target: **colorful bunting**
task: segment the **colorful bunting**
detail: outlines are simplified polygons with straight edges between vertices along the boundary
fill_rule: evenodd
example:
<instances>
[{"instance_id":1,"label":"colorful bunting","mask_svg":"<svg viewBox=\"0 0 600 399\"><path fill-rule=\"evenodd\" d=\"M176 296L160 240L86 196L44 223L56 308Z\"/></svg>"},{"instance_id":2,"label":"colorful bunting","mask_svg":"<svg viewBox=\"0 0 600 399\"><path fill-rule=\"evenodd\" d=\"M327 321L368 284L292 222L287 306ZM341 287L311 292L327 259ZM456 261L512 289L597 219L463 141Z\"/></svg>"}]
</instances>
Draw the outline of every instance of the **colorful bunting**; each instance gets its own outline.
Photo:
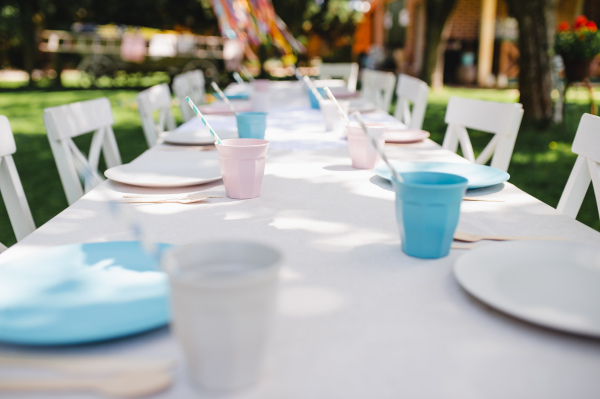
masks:
<instances>
[{"instance_id":1,"label":"colorful bunting","mask_svg":"<svg viewBox=\"0 0 600 399\"><path fill-rule=\"evenodd\" d=\"M289 32L286 25L275 13L271 0L211 0L214 12L217 17L222 35L230 39L239 39L256 46L262 44L271 43L285 55L290 55L295 51L304 53L305 49Z\"/></svg>"}]
</instances>

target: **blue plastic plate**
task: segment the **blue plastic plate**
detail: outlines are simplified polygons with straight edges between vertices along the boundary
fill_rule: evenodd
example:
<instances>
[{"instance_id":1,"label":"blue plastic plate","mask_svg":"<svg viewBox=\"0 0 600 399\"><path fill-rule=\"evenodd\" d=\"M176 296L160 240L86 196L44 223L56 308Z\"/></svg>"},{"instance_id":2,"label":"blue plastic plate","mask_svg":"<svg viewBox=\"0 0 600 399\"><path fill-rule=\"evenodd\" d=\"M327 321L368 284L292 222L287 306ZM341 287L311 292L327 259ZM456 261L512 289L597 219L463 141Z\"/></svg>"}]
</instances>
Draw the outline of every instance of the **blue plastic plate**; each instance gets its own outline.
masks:
<instances>
[{"instance_id":1,"label":"blue plastic plate","mask_svg":"<svg viewBox=\"0 0 600 399\"><path fill-rule=\"evenodd\" d=\"M470 163L423 162L391 162L398 173L422 171L448 173L462 176L468 179L467 189L472 189L486 187L502 183L508 180L510 175L503 171L489 166ZM375 173L382 178L389 180L391 179L391 173L385 164L375 169Z\"/></svg>"},{"instance_id":2,"label":"blue plastic plate","mask_svg":"<svg viewBox=\"0 0 600 399\"><path fill-rule=\"evenodd\" d=\"M116 242L88 243L68 245L46 249L0 264L0 340L12 343L35 345L62 345L83 343L109 339L130 335L168 324L170 316L168 304L168 283L166 274L160 271L158 261L146 254L137 240ZM158 244L161 252L172 245Z\"/></svg>"},{"instance_id":3,"label":"blue plastic plate","mask_svg":"<svg viewBox=\"0 0 600 399\"><path fill-rule=\"evenodd\" d=\"M249 94L247 93L239 93L235 94L226 94L226 97L231 100L244 100L249 98Z\"/></svg>"}]
</instances>

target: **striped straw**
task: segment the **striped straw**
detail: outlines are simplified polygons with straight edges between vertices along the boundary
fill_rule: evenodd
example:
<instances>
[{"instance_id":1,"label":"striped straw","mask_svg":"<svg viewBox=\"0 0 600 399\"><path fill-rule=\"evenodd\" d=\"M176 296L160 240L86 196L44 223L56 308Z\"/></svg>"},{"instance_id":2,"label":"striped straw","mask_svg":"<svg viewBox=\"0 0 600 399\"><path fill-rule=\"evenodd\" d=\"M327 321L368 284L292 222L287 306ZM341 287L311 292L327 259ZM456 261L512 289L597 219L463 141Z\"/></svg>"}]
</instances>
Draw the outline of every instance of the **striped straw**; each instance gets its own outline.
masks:
<instances>
[{"instance_id":1,"label":"striped straw","mask_svg":"<svg viewBox=\"0 0 600 399\"><path fill-rule=\"evenodd\" d=\"M321 94L316 88L313 83L308 76L303 76L303 80L309 89L319 102L323 99L322 95Z\"/></svg>"},{"instance_id":2,"label":"striped straw","mask_svg":"<svg viewBox=\"0 0 600 399\"><path fill-rule=\"evenodd\" d=\"M245 86L246 84L246 83L242 78L238 72L233 72L233 77L236 81L239 84Z\"/></svg>"},{"instance_id":3,"label":"striped straw","mask_svg":"<svg viewBox=\"0 0 600 399\"><path fill-rule=\"evenodd\" d=\"M337 106L338 110L343 117L346 122L346 124L350 124L350 121L346 113L342 108L329 88L330 87L325 87L324 90L329 98L333 101L336 106Z\"/></svg>"},{"instance_id":4,"label":"striped straw","mask_svg":"<svg viewBox=\"0 0 600 399\"><path fill-rule=\"evenodd\" d=\"M294 74L296 78L300 81L304 80L303 79L303 76L296 67L295 69L294 67Z\"/></svg>"},{"instance_id":5,"label":"striped straw","mask_svg":"<svg viewBox=\"0 0 600 399\"><path fill-rule=\"evenodd\" d=\"M215 140L217 144L222 144L222 143L216 132L214 131L208 122L190 98L189 96L185 98L185 99L196 115L201 119L204 124L209 130L209 131Z\"/></svg>"},{"instance_id":6,"label":"striped straw","mask_svg":"<svg viewBox=\"0 0 600 399\"><path fill-rule=\"evenodd\" d=\"M245 65L241 65L239 69L246 78L251 82L255 80L253 76L250 72L246 67Z\"/></svg>"},{"instance_id":7,"label":"striped straw","mask_svg":"<svg viewBox=\"0 0 600 399\"><path fill-rule=\"evenodd\" d=\"M237 113L235 109L232 104L223 92L216 83L217 82L211 82L211 86L216 90L219 96L228 106L233 113L237 116Z\"/></svg>"},{"instance_id":8,"label":"striped straw","mask_svg":"<svg viewBox=\"0 0 600 399\"><path fill-rule=\"evenodd\" d=\"M390 170L395 179L399 182L403 183L404 181L400 175L396 171L388 159L385 153L374 138L369 132L359 112L357 111L352 114L361 126L367 136L370 140L372 144L386 164Z\"/></svg>"}]
</instances>

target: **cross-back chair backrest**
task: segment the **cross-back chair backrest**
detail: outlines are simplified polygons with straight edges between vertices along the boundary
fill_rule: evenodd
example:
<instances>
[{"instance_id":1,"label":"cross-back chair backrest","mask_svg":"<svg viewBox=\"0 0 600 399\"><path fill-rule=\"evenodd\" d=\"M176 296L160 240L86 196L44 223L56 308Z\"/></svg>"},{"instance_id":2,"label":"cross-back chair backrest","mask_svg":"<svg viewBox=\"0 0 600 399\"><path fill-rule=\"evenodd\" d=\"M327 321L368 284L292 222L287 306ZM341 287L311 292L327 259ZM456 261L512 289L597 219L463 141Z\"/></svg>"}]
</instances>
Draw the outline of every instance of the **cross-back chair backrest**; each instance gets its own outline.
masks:
<instances>
[{"instance_id":1,"label":"cross-back chair backrest","mask_svg":"<svg viewBox=\"0 0 600 399\"><path fill-rule=\"evenodd\" d=\"M16 239L20 240L35 230L35 226L15 164L12 156L16 151L16 146L12 131L8 119L4 116L0 115L0 190ZM0 251L7 249L4 245L0 243Z\"/></svg>"},{"instance_id":2,"label":"cross-back chair backrest","mask_svg":"<svg viewBox=\"0 0 600 399\"><path fill-rule=\"evenodd\" d=\"M561 212L575 218L578 213L591 181L592 183L599 213L600 215L600 117L589 114L584 114L581 119L572 147L572 152L578 155L574 166L558 204L557 209Z\"/></svg>"},{"instance_id":3,"label":"cross-back chair backrest","mask_svg":"<svg viewBox=\"0 0 600 399\"><path fill-rule=\"evenodd\" d=\"M319 79L343 79L346 83L348 90L352 92L356 91L359 72L359 67L358 63L322 63L319 68Z\"/></svg>"},{"instance_id":4,"label":"cross-back chair backrest","mask_svg":"<svg viewBox=\"0 0 600 399\"><path fill-rule=\"evenodd\" d=\"M396 81L395 73L389 72L365 69L362 74L362 82L361 93L362 97L374 103L376 107L388 112L391 105L393 95Z\"/></svg>"},{"instance_id":5,"label":"cross-back chair backrest","mask_svg":"<svg viewBox=\"0 0 600 399\"><path fill-rule=\"evenodd\" d=\"M403 74L399 74L396 90L396 94L397 100L394 115L397 118L411 129L422 129L422 126L426 110L429 91L429 87L423 80ZM412 112L411 110L412 103Z\"/></svg>"},{"instance_id":6,"label":"cross-back chair backrest","mask_svg":"<svg viewBox=\"0 0 600 399\"><path fill-rule=\"evenodd\" d=\"M103 180L98 171L100 155L103 154L106 166L110 168L122 163L112 127L114 120L109 100L105 98L94 99L45 109L43 117L50 144L68 202L71 204ZM93 134L89 151L86 157L72 139L89 133Z\"/></svg>"},{"instance_id":7,"label":"cross-back chair backrest","mask_svg":"<svg viewBox=\"0 0 600 399\"><path fill-rule=\"evenodd\" d=\"M517 103L502 103L462 98L458 97L451 97L446 111L445 121L448 125L443 142L443 147L452 151L456 152L459 144L464 158L472 162L485 165L491 158L491 166L504 171L508 170L523 114L522 105ZM490 141L476 159L467 129L474 129L493 134Z\"/></svg>"},{"instance_id":8,"label":"cross-back chair backrest","mask_svg":"<svg viewBox=\"0 0 600 399\"><path fill-rule=\"evenodd\" d=\"M194 70L176 76L173 80L173 84L172 86L174 94L178 99L184 121L192 119L195 115L193 111L185 100L186 96L189 96L195 104L200 104L204 103L205 91L205 78L203 72L200 70Z\"/></svg>"},{"instance_id":9,"label":"cross-back chair backrest","mask_svg":"<svg viewBox=\"0 0 600 399\"><path fill-rule=\"evenodd\" d=\"M170 90L168 84L161 84L149 88L137 94L137 103L143 129L149 148L155 145L162 132L175 129L176 125L171 109L171 103L172 99ZM157 116L155 119L155 112Z\"/></svg>"}]
</instances>

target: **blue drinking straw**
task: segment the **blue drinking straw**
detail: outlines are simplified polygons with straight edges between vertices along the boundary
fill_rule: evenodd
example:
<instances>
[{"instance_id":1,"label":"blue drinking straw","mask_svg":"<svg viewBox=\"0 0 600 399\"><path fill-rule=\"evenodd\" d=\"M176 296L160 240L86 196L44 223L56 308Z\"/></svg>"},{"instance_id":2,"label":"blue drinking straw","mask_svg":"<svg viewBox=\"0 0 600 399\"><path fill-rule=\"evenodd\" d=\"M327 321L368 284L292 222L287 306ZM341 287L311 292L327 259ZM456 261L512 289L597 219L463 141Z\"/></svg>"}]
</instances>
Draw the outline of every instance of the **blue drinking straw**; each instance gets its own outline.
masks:
<instances>
[{"instance_id":1,"label":"blue drinking straw","mask_svg":"<svg viewBox=\"0 0 600 399\"><path fill-rule=\"evenodd\" d=\"M185 98L185 99L196 115L201 119L204 124L209 130L209 131L215 140L217 144L222 144L221 140L220 139L217 134L212 128L201 112L198 109L189 96Z\"/></svg>"}]
</instances>

